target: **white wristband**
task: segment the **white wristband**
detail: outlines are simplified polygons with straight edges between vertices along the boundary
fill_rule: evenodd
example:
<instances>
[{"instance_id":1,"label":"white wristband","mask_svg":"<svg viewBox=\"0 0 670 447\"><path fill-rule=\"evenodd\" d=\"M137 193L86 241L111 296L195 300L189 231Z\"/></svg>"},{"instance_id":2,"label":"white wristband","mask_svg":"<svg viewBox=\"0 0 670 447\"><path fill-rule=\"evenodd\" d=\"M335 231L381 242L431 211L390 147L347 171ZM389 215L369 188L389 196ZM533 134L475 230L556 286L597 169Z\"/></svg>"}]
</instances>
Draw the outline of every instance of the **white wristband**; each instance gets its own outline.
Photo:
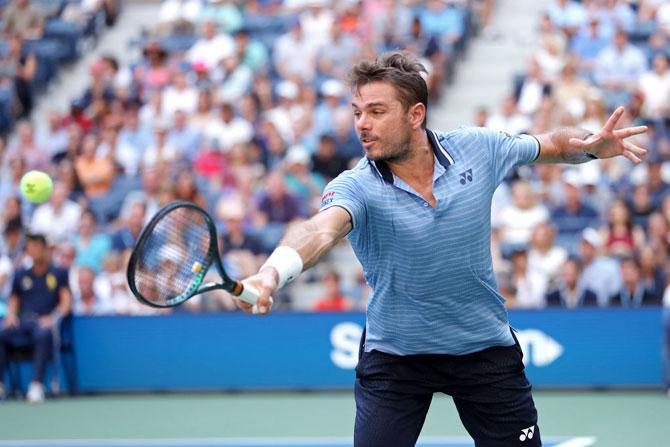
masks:
<instances>
[{"instance_id":1,"label":"white wristband","mask_svg":"<svg viewBox=\"0 0 670 447\"><path fill-rule=\"evenodd\" d=\"M303 266L303 262L300 256L296 250L288 246L278 246L263 265L260 270L266 267L273 267L277 271L279 278L278 289L297 278L302 271Z\"/></svg>"}]
</instances>

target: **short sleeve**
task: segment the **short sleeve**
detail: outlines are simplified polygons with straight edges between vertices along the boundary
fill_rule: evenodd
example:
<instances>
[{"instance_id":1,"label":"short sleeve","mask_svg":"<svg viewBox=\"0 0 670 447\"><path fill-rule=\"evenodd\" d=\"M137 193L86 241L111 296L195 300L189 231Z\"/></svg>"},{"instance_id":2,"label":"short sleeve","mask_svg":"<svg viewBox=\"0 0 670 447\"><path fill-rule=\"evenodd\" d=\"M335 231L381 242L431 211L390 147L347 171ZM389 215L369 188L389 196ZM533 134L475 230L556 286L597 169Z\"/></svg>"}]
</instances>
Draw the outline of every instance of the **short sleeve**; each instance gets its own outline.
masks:
<instances>
[{"instance_id":1,"label":"short sleeve","mask_svg":"<svg viewBox=\"0 0 670 447\"><path fill-rule=\"evenodd\" d=\"M512 168L533 162L539 156L540 146L539 141L534 137L530 135L511 135L503 132L487 130L485 134L487 139L487 143L491 154L496 185L500 184Z\"/></svg>"},{"instance_id":2,"label":"short sleeve","mask_svg":"<svg viewBox=\"0 0 670 447\"><path fill-rule=\"evenodd\" d=\"M20 283L24 273L24 270L19 270L21 271L17 271L13 278L12 283L11 295L15 295L20 297L22 292L21 289Z\"/></svg>"},{"instance_id":3,"label":"short sleeve","mask_svg":"<svg viewBox=\"0 0 670 447\"><path fill-rule=\"evenodd\" d=\"M58 289L63 288L69 288L69 277L68 270L66 269L60 269L59 268L57 277L58 281Z\"/></svg>"},{"instance_id":4,"label":"short sleeve","mask_svg":"<svg viewBox=\"0 0 670 447\"><path fill-rule=\"evenodd\" d=\"M320 211L336 206L342 207L350 214L352 221L352 226L355 230L365 225L366 215L366 210L364 196L364 191L352 175L350 170L341 174L326 185L321 201Z\"/></svg>"}]
</instances>

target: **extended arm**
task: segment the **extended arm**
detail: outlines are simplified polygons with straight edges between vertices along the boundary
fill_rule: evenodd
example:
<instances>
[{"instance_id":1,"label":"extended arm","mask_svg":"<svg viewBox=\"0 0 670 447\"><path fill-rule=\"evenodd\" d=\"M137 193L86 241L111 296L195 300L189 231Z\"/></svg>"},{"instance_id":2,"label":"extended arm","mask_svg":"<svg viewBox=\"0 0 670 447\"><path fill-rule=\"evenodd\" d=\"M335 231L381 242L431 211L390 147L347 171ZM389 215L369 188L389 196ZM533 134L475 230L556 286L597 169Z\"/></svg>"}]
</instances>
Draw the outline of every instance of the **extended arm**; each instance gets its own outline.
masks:
<instances>
[{"instance_id":1,"label":"extended arm","mask_svg":"<svg viewBox=\"0 0 670 447\"><path fill-rule=\"evenodd\" d=\"M302 266L302 270L306 270L314 265L342 238L352 229L351 216L345 209L338 206L334 206L316 214L308 220L289 226L285 234L271 258L283 247L287 247L299 256ZM261 292L257 303L260 314L266 314L270 308L268 299L280 283L280 274L278 269L266 263L257 274L246 279L243 281ZM251 312L252 306L237 300L238 305L247 312ZM291 258L286 261L291 262Z\"/></svg>"},{"instance_id":2,"label":"extended arm","mask_svg":"<svg viewBox=\"0 0 670 447\"><path fill-rule=\"evenodd\" d=\"M536 163L562 163L579 164L595 159L611 158L617 156L623 156L636 163L641 162L640 157L646 155L646 150L624 140L628 137L646 132L647 126L639 126L615 130L615 126L624 111L624 107L619 107L612 114L603 128L598 133L593 134L583 129L573 128L561 128L549 133L536 136L540 144L540 153Z\"/></svg>"}]
</instances>

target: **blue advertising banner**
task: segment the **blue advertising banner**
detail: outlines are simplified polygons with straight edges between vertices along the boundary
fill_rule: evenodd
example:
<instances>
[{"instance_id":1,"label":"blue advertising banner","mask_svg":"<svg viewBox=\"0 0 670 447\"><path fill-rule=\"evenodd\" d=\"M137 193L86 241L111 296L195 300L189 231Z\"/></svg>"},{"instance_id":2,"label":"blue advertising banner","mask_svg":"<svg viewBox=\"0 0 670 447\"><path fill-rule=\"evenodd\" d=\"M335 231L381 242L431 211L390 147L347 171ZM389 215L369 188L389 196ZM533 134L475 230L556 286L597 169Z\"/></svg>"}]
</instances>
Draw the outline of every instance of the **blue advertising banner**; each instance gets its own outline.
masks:
<instances>
[{"instance_id":1,"label":"blue advertising banner","mask_svg":"<svg viewBox=\"0 0 670 447\"><path fill-rule=\"evenodd\" d=\"M255 318L240 314L190 315L183 314L154 317L80 317L75 320L75 346L81 391L237 389L319 389L350 388L353 383L359 343L364 321L363 313L332 313L324 314L278 313L267 317ZM565 311L557 310L510 312L510 319L524 352L528 375L534 386L564 387L621 386L652 387L661 384L662 321L660 309L620 310L622 309Z\"/></svg>"}]
</instances>

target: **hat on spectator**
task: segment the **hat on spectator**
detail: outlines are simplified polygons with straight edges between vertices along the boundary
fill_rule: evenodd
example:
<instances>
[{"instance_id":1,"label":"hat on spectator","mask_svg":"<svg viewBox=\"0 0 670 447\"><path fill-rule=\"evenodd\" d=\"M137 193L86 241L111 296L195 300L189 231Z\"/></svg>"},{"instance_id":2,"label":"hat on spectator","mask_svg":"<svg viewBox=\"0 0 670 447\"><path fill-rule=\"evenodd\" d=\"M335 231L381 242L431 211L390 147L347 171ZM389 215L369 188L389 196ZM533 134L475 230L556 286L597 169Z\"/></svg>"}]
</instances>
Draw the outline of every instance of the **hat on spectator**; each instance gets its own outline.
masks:
<instances>
[{"instance_id":1,"label":"hat on spectator","mask_svg":"<svg viewBox=\"0 0 670 447\"><path fill-rule=\"evenodd\" d=\"M595 248L600 248L603 244L603 238L598 231L593 228L587 228L582 231L582 240L588 243Z\"/></svg>"},{"instance_id":2,"label":"hat on spectator","mask_svg":"<svg viewBox=\"0 0 670 447\"><path fill-rule=\"evenodd\" d=\"M578 171L570 169L563 173L563 182L574 187L578 188L583 187L584 183Z\"/></svg>"},{"instance_id":3,"label":"hat on spectator","mask_svg":"<svg viewBox=\"0 0 670 447\"><path fill-rule=\"evenodd\" d=\"M299 91L297 84L291 81L284 80L284 81L279 82L276 88L276 94L281 97L289 99L294 99L298 97Z\"/></svg>"},{"instance_id":4,"label":"hat on spectator","mask_svg":"<svg viewBox=\"0 0 670 447\"><path fill-rule=\"evenodd\" d=\"M206 63L202 61L196 61L192 63L192 68L196 73L200 73L205 72L208 70Z\"/></svg>"},{"instance_id":5,"label":"hat on spectator","mask_svg":"<svg viewBox=\"0 0 670 447\"><path fill-rule=\"evenodd\" d=\"M308 165L310 162L310 156L307 150L302 146L298 145L294 145L289 148L284 158L284 162L287 164L299 164Z\"/></svg>"},{"instance_id":6,"label":"hat on spectator","mask_svg":"<svg viewBox=\"0 0 670 447\"><path fill-rule=\"evenodd\" d=\"M239 199L224 199L219 202L217 206L217 214L220 219L225 220L232 219L236 220L240 220L244 219L245 214L243 206Z\"/></svg>"},{"instance_id":7,"label":"hat on spectator","mask_svg":"<svg viewBox=\"0 0 670 447\"><path fill-rule=\"evenodd\" d=\"M339 97L344 94L344 87L342 83L338 80L334 79L328 79L322 83L320 90L323 96L334 96Z\"/></svg>"}]
</instances>

